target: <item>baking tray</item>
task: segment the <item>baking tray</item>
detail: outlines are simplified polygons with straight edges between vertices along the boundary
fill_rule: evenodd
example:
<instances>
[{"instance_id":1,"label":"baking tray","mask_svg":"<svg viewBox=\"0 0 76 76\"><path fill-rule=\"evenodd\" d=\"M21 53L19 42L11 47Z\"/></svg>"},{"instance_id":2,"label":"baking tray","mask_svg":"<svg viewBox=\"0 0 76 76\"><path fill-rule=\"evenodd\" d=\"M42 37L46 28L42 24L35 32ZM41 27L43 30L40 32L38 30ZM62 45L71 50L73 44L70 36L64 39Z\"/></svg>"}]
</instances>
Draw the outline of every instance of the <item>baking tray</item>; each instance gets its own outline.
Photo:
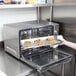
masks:
<instances>
[{"instance_id":1,"label":"baking tray","mask_svg":"<svg viewBox=\"0 0 76 76\"><path fill-rule=\"evenodd\" d=\"M62 42L57 40L56 39L57 43L56 44L52 44L48 42L50 41L45 40L50 37L54 39L55 39L54 36L45 36L47 37L43 37L35 38L27 39L21 40L21 44L24 49L31 48L33 48L40 47L41 45L39 46L38 43L34 42L34 41L38 39L43 40L41 41L45 43L45 45L42 45L43 46L45 46L50 45L48 46L53 47L54 45L58 45ZM28 47L23 43L27 41L28 41L29 41L33 44L35 45L32 47Z\"/></svg>"}]
</instances>

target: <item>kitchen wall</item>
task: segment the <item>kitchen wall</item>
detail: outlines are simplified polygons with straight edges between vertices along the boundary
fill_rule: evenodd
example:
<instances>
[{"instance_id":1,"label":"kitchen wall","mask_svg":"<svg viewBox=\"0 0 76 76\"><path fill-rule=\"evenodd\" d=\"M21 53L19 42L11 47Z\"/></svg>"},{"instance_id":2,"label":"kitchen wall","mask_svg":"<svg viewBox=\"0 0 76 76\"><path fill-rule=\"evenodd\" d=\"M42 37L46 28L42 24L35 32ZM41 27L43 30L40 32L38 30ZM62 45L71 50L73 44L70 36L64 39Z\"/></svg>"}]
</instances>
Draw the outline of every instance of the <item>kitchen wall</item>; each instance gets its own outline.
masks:
<instances>
[{"instance_id":1,"label":"kitchen wall","mask_svg":"<svg viewBox=\"0 0 76 76\"><path fill-rule=\"evenodd\" d=\"M35 8L30 8L26 9L24 8L20 8L16 9L18 8L15 8L11 9L0 9L0 41L3 41L2 31L3 29L3 24L11 23L18 22L27 21L32 20L36 20L36 12Z\"/></svg>"},{"instance_id":2,"label":"kitchen wall","mask_svg":"<svg viewBox=\"0 0 76 76\"><path fill-rule=\"evenodd\" d=\"M54 7L54 18L63 17L76 17L76 6L56 6L58 7Z\"/></svg>"},{"instance_id":3,"label":"kitchen wall","mask_svg":"<svg viewBox=\"0 0 76 76\"><path fill-rule=\"evenodd\" d=\"M54 18L58 18L69 17L76 17L76 6L75 5L73 6L69 6L65 5L67 6L54 6L54 7L53 11L54 9L53 16ZM51 10L47 7L45 8L43 8L42 20L43 19L47 18L46 19L51 17L49 17L50 13L49 12L47 12Z\"/></svg>"},{"instance_id":4,"label":"kitchen wall","mask_svg":"<svg viewBox=\"0 0 76 76\"><path fill-rule=\"evenodd\" d=\"M37 19L36 16L37 16L36 13L36 9L34 8L27 8L29 9L21 8L16 9L18 8L13 9L15 8L11 9L0 9L0 41L3 41L2 32L3 28L3 24L17 22L27 21L32 20L36 20ZM65 7L66 6L60 7L62 6L59 7L60 6L54 8L54 16L55 18L64 17L76 17L76 6L67 7L69 6ZM47 12L42 14L43 16L42 17L46 19L47 18L49 18L49 12L46 10L50 10L46 8L47 9L44 9L43 13L44 11Z\"/></svg>"}]
</instances>

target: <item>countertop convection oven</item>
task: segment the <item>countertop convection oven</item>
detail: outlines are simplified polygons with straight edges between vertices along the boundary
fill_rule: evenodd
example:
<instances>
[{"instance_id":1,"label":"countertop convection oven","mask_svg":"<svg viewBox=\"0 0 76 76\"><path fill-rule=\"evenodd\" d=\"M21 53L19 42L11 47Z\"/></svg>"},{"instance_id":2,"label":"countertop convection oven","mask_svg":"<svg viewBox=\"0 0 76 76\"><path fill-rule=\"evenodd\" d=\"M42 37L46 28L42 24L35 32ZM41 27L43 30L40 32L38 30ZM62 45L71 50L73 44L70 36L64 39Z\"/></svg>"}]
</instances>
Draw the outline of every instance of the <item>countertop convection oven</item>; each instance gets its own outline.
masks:
<instances>
[{"instance_id":1,"label":"countertop convection oven","mask_svg":"<svg viewBox=\"0 0 76 76\"><path fill-rule=\"evenodd\" d=\"M44 21L40 21L39 25L37 22L38 21L29 21L27 22L22 22L9 24L5 24L4 27L3 35L4 39L5 51L9 53L17 58L30 65L36 69L40 72L46 71L49 67L51 65L55 63L56 61L56 63L66 59L70 57L70 55L59 51L54 50L45 40L47 37L54 36L56 31L58 34L59 29L59 25L57 23L49 22L51 23ZM34 41L36 41L39 40L40 42L40 44L38 44ZM41 39L45 42L41 42L40 40Z\"/></svg>"}]
</instances>

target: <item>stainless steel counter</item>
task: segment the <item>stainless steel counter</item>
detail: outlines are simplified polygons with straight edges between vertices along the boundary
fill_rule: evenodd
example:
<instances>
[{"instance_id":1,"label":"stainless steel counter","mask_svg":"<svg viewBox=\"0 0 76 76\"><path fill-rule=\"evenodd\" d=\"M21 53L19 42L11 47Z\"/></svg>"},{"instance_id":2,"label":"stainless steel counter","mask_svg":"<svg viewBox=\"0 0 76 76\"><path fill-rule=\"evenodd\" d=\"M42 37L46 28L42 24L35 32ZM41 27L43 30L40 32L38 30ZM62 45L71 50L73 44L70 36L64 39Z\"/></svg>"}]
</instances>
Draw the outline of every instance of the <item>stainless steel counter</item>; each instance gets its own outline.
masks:
<instances>
[{"instance_id":1,"label":"stainless steel counter","mask_svg":"<svg viewBox=\"0 0 76 76\"><path fill-rule=\"evenodd\" d=\"M27 65L26 65L18 60L14 58L8 54L6 53L1 49L0 52L0 70L4 72L7 76L18 76L25 73L27 74L29 72L33 70Z\"/></svg>"}]
</instances>

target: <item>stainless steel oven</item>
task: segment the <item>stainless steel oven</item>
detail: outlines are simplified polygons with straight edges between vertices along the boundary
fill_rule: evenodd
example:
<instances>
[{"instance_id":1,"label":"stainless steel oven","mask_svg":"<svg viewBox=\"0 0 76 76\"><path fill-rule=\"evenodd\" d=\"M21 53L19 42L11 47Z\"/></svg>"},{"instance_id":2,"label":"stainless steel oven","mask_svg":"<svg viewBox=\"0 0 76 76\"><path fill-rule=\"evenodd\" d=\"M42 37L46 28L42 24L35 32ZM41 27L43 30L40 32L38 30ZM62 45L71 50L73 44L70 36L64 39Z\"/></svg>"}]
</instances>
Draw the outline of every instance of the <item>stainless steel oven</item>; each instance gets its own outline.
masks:
<instances>
[{"instance_id":1,"label":"stainless steel oven","mask_svg":"<svg viewBox=\"0 0 76 76\"><path fill-rule=\"evenodd\" d=\"M54 50L51 46L49 46L45 40L45 38L50 37L48 36L52 36L56 35L53 33L57 32L58 34L59 29L59 25L57 23L49 22L51 23L44 21L40 21L39 25L38 23L37 25L37 21L31 21L27 22L22 22L9 24L5 24L4 27L3 36L4 34L4 39L5 51L9 53L17 58L30 65L36 69L40 72L42 72L48 69L50 66L51 65L56 64L53 62L56 62L57 63L62 61L63 60L64 62L65 58L67 58L65 59L69 58L69 55L65 53L63 53L59 51ZM37 45L38 44L33 42L35 42L34 40L37 39L43 39L43 41L47 44L45 44L41 42L41 44L39 45ZM26 46L25 44L25 40L27 44L27 41L29 41L33 43L35 44L35 45L31 44L30 46ZM30 44L29 42L28 44Z\"/></svg>"},{"instance_id":2,"label":"stainless steel oven","mask_svg":"<svg viewBox=\"0 0 76 76\"><path fill-rule=\"evenodd\" d=\"M58 31L56 32L60 31L57 29L59 29L59 25L55 23L51 22L51 23L44 21L40 21L40 24L37 23L37 21L30 21L26 22L21 22L9 24L5 24L4 27L3 35L5 47L5 51L9 52L11 54L16 57L20 59L21 57L20 53L21 55L20 51L21 52L22 45L21 44L21 40L35 38L39 37L43 37L47 36L54 35L54 31Z\"/></svg>"}]
</instances>

